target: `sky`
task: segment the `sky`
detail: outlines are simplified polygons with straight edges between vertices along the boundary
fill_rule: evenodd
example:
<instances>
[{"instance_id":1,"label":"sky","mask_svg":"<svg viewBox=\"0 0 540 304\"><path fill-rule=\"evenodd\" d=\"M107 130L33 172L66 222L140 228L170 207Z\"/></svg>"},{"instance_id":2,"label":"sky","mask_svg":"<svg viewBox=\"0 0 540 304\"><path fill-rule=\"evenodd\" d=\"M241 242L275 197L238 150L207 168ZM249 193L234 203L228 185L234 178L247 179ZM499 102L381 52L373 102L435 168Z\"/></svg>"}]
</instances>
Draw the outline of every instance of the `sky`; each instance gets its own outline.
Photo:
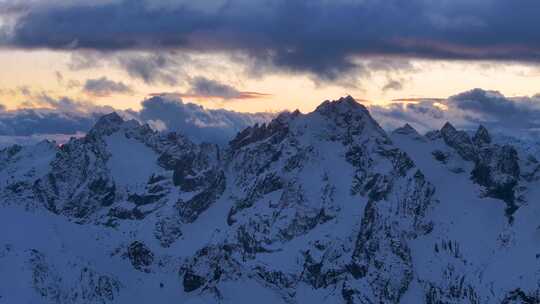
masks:
<instances>
[{"instance_id":1,"label":"sky","mask_svg":"<svg viewBox=\"0 0 540 304\"><path fill-rule=\"evenodd\" d=\"M191 115L198 113L209 119L202 124L192 116L179 118L207 127L210 120L213 129L220 124L231 126L229 134L255 121L260 123L269 117L262 114L244 115L237 113L275 113L285 110L311 111L324 100L350 95L368 106L384 126L393 127L405 121L425 130L442 125L441 119L453 120L460 127L471 127L481 123L518 135L538 130L536 117L540 79L540 22L537 17L540 12L540 2L533 0L510 1L502 0L315 0L311 1L289 0L96 0L0 0L0 136L30 136L38 134L77 134L85 131L99 113L117 110L140 120L149 107L160 108L164 103ZM169 128L154 111L153 122ZM228 118L227 122L216 122L216 116ZM149 100L159 103L154 107Z\"/></svg>"}]
</instances>

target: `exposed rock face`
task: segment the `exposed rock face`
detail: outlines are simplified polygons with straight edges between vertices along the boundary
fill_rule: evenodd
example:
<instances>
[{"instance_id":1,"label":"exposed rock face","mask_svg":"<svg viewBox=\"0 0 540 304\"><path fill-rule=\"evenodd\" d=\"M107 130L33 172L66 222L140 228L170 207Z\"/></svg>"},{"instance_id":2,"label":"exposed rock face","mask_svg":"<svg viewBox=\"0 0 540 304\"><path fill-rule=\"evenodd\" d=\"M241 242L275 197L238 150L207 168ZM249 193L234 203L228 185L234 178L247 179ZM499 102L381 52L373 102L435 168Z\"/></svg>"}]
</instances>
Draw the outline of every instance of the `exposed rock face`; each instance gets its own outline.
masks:
<instances>
[{"instance_id":1,"label":"exposed rock face","mask_svg":"<svg viewBox=\"0 0 540 304\"><path fill-rule=\"evenodd\" d=\"M180 269L180 273L183 283L184 291L189 292L201 289L205 289L219 296L219 290L217 285L221 282L225 281L238 279L241 275L241 264L232 256L235 248L229 245L220 245L216 246L209 246L200 250Z\"/></svg>"},{"instance_id":2,"label":"exposed rock face","mask_svg":"<svg viewBox=\"0 0 540 304\"><path fill-rule=\"evenodd\" d=\"M460 156L464 159L470 161L475 161L477 158L475 151L473 142L467 133L463 131L457 131L451 124L447 122L443 127L440 132L444 141L445 141L447 145L455 149Z\"/></svg>"},{"instance_id":3,"label":"exposed rock face","mask_svg":"<svg viewBox=\"0 0 540 304\"><path fill-rule=\"evenodd\" d=\"M344 192L365 205L360 226L360 233L349 237L356 239L355 245L337 251L322 240L316 241L316 247L303 253L303 264L296 273L273 272L270 276L266 270L263 277L279 278L279 287L294 291L295 282L299 280L315 288L332 288L347 283L349 301L375 301L383 299L389 303L398 303L413 277L412 263L408 255L408 240L429 233L431 224L423 218L434 202L433 191L420 172L414 169L414 164L405 154L394 148L385 133L371 117L365 108L349 98L325 102L313 113L306 116L292 115L279 118L281 129L274 128L274 133L266 133L263 139L235 149L232 164L235 172L242 172L234 182L244 191L229 212L229 225L238 229L238 238L246 255L251 259L256 259L258 254L265 254L277 250L286 243L310 233L319 227L336 222L345 207L336 201L336 193ZM348 185L339 185L325 172L333 170L324 163L313 172L312 162L317 161L324 155L321 146L337 146L347 156L343 165L350 166L352 177ZM307 186L304 176L318 175L320 188ZM396 214L400 218L409 218L409 222L386 221L388 214ZM319 258L323 251L328 253L328 258ZM344 257L353 254L350 261Z\"/></svg>"},{"instance_id":4,"label":"exposed rock face","mask_svg":"<svg viewBox=\"0 0 540 304\"><path fill-rule=\"evenodd\" d=\"M457 131L450 123L446 123L440 131L441 136L445 143L455 151L463 160L472 162L474 167L471 171L471 179L476 183L484 188L484 195L490 197L502 200L507 204L506 214L511 222L512 220L512 215L518 208L520 178L521 173L518 154L514 147L507 145L502 145L494 144L488 131L485 127L480 125L472 139L463 131ZM443 163L447 163L451 155L436 149L432 154L437 160ZM437 140L437 136L431 135L431 140Z\"/></svg>"},{"instance_id":5,"label":"exposed rock face","mask_svg":"<svg viewBox=\"0 0 540 304\"><path fill-rule=\"evenodd\" d=\"M36 250L29 250L28 265L30 268L32 276L32 286L43 299L55 303L114 303L115 299L120 291L121 285L117 280L101 274L97 273L93 270L86 267L80 268L78 279L71 281L66 281L63 272L54 265L50 263L44 254Z\"/></svg>"},{"instance_id":6,"label":"exposed rock face","mask_svg":"<svg viewBox=\"0 0 540 304\"><path fill-rule=\"evenodd\" d=\"M190 223L196 220L199 215L210 207L223 193L225 191L226 183L225 174L221 171L210 171L204 180L207 184L204 190L193 196L192 198L185 202L181 200L177 203L177 206L180 216L185 223Z\"/></svg>"},{"instance_id":7,"label":"exposed rock face","mask_svg":"<svg viewBox=\"0 0 540 304\"><path fill-rule=\"evenodd\" d=\"M481 147L479 146L488 145L492 143L491 135L490 137L488 130L484 127L485 126L480 125L472 139L475 145Z\"/></svg>"},{"instance_id":8,"label":"exposed rock face","mask_svg":"<svg viewBox=\"0 0 540 304\"><path fill-rule=\"evenodd\" d=\"M385 194L371 195L363 217L360 231L353 254L353 263L351 267L353 277L362 281L362 286L370 286L373 293L374 299L384 299L389 303L399 303L401 298L408 288L413 278L414 271L408 241L422 235L429 233L432 228L432 223L424 219L430 206L434 203L433 198L434 189L426 182L423 175L418 171L414 173L409 173L406 180L392 180L388 179L384 182L391 184L384 187ZM404 191L410 195L402 200L381 202L393 193ZM354 291L355 297L360 302L368 300L362 290L366 287L355 290L349 288L349 292ZM399 221L388 221L387 214L394 214L405 220Z\"/></svg>"},{"instance_id":9,"label":"exposed rock face","mask_svg":"<svg viewBox=\"0 0 540 304\"><path fill-rule=\"evenodd\" d=\"M174 242L180 238L183 234L181 229L182 223L180 219L174 216L167 216L158 220L155 225L154 235L159 242L162 247L167 248L171 246Z\"/></svg>"},{"instance_id":10,"label":"exposed rock face","mask_svg":"<svg viewBox=\"0 0 540 304\"><path fill-rule=\"evenodd\" d=\"M34 193L52 212L60 213L79 218L84 218L104 206L110 206L115 200L115 185L108 172L106 162L110 156L105 144L103 137L118 131L124 122L122 118L114 112L99 119L95 126L86 137L73 140L62 146L55 159L51 164L51 171L43 178L37 181L34 187Z\"/></svg>"},{"instance_id":11,"label":"exposed rock face","mask_svg":"<svg viewBox=\"0 0 540 304\"><path fill-rule=\"evenodd\" d=\"M149 268L154 261L154 255L152 251L142 243L138 241L135 241L128 246L127 251L127 255L132 265L138 270L146 272L149 272Z\"/></svg>"},{"instance_id":12,"label":"exposed rock face","mask_svg":"<svg viewBox=\"0 0 540 304\"><path fill-rule=\"evenodd\" d=\"M505 201L508 205L507 211L508 215L512 215L517 208L515 204L516 200L516 190L520 177L520 169L517 152L513 147L507 145L503 146L494 145L479 150L479 158L471 174L474 181L486 188L486 195L495 198Z\"/></svg>"},{"instance_id":13,"label":"exposed rock face","mask_svg":"<svg viewBox=\"0 0 540 304\"><path fill-rule=\"evenodd\" d=\"M508 293L508 294L505 298L501 303L502 304L518 303L519 304L531 304L540 303L540 297L537 293L529 295L525 293L525 292L518 288L518 289L512 291Z\"/></svg>"},{"instance_id":14,"label":"exposed rock face","mask_svg":"<svg viewBox=\"0 0 540 304\"><path fill-rule=\"evenodd\" d=\"M442 129L422 136L408 124L388 135L361 105L350 96L333 101L324 101L313 113L285 112L268 124L256 125L239 133L225 149L212 144L195 144L178 133L160 133L134 121L125 121L115 113L102 117L85 138L73 139L61 148L46 142L34 147L13 146L0 152L0 228L6 231L15 223L32 231L0 238L0 270L21 275L29 283L19 284L0 278L0 303L5 295L8 302L63 303L67 304L156 302L261 303L453 303L538 303L538 269L535 265L540 247L528 242L536 232L533 216L540 211L527 195L534 195L534 159L524 160L519 149L496 143L483 126L472 137L447 123ZM507 219L496 202L505 202ZM23 290L28 299L6 290ZM522 178L525 168L529 178Z\"/></svg>"}]
</instances>

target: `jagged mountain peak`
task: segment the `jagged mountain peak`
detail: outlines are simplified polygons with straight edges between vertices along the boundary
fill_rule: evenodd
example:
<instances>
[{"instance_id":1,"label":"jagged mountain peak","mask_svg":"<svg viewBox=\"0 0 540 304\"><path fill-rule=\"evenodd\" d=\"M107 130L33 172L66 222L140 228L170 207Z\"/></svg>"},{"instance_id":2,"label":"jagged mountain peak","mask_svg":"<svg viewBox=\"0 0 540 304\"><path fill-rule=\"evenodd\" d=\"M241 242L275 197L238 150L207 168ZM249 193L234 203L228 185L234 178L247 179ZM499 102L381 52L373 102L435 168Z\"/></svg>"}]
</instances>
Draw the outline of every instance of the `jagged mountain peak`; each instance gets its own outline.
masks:
<instances>
[{"instance_id":1,"label":"jagged mountain peak","mask_svg":"<svg viewBox=\"0 0 540 304\"><path fill-rule=\"evenodd\" d=\"M361 134L383 138L387 138L386 132L382 129L378 123L371 115L366 107L358 102L351 96L346 96L333 101L327 100L317 107L315 111L306 115L308 120L312 118L314 119L313 123L319 124L317 117L321 116L325 118L328 127L338 133L344 132L350 135L357 135Z\"/></svg>"},{"instance_id":2,"label":"jagged mountain peak","mask_svg":"<svg viewBox=\"0 0 540 304\"><path fill-rule=\"evenodd\" d=\"M411 124L406 123L405 125L394 130L392 133L396 134L409 135L415 135L415 136L419 135L419 134L415 128L410 125Z\"/></svg>"},{"instance_id":3,"label":"jagged mountain peak","mask_svg":"<svg viewBox=\"0 0 540 304\"><path fill-rule=\"evenodd\" d=\"M101 116L90 130L85 138L90 139L97 137L109 136L121 130L128 133L136 133L142 136L149 135L156 132L147 124L142 124L138 121L134 119L126 120L117 113L113 111L112 113Z\"/></svg>"},{"instance_id":4,"label":"jagged mountain peak","mask_svg":"<svg viewBox=\"0 0 540 304\"><path fill-rule=\"evenodd\" d=\"M469 135L464 131L459 131L451 124L448 122L442 127L440 132L445 143L451 147L457 150L460 155L466 160L475 160L477 157L473 143Z\"/></svg>"},{"instance_id":5,"label":"jagged mountain peak","mask_svg":"<svg viewBox=\"0 0 540 304\"><path fill-rule=\"evenodd\" d=\"M349 111L360 112L369 115L367 108L355 100L352 96L348 95L349 96L342 97L336 100L327 100L322 103L316 108L315 112L322 113L322 114L330 112L351 112Z\"/></svg>"},{"instance_id":6,"label":"jagged mountain peak","mask_svg":"<svg viewBox=\"0 0 540 304\"><path fill-rule=\"evenodd\" d=\"M482 125L480 125L477 130L474 136L473 137L473 142L478 145L490 144L492 142L491 137L488 130Z\"/></svg>"},{"instance_id":7,"label":"jagged mountain peak","mask_svg":"<svg viewBox=\"0 0 540 304\"><path fill-rule=\"evenodd\" d=\"M446 122L441 129L441 133L445 134L449 134L457 132L456 128L449 122Z\"/></svg>"},{"instance_id":8,"label":"jagged mountain peak","mask_svg":"<svg viewBox=\"0 0 540 304\"><path fill-rule=\"evenodd\" d=\"M347 96L334 100L327 100L323 102L311 113L303 114L297 110L293 112L284 112L280 114L268 124L256 125L247 128L240 132L230 143L231 147L235 149L245 146L249 144L267 139L271 137L275 138L276 142L281 140L291 131L296 135L304 134L305 130L309 130L311 134L316 135L320 138L325 138L333 141L339 139L350 142L353 137L357 137L361 134L368 134L373 137L382 138L382 143L388 140L386 133L372 117L366 107L359 103L352 96Z\"/></svg>"},{"instance_id":9,"label":"jagged mountain peak","mask_svg":"<svg viewBox=\"0 0 540 304\"><path fill-rule=\"evenodd\" d=\"M115 112L111 112L111 113L101 116L98 120L96 124L96 127L107 125L117 125L121 124L125 121L124 120L119 114Z\"/></svg>"},{"instance_id":10,"label":"jagged mountain peak","mask_svg":"<svg viewBox=\"0 0 540 304\"><path fill-rule=\"evenodd\" d=\"M119 114L115 112L111 112L111 113L101 116L97 121L88 134L92 134L99 135L97 134L109 135L113 133L118 130L125 121Z\"/></svg>"},{"instance_id":11,"label":"jagged mountain peak","mask_svg":"<svg viewBox=\"0 0 540 304\"><path fill-rule=\"evenodd\" d=\"M489 142L489 133L481 125L475 139L448 123L427 140L408 123L387 136L365 108L351 97L323 102L315 112L303 114L298 111L282 113L271 122L246 128L232 141L230 149L220 150L219 146L193 143L179 134L158 132L134 120L126 121L115 112L102 117L86 138L72 140L62 148L27 149L18 145L0 152L0 206L11 206L0 211L0 223L5 231L18 224L29 228L28 236L0 241L0 267L24 281L4 280L2 299L18 304L19 289L49 303L131 303L144 300L166 302L174 295L176 302L247 303L260 298L270 303L511 303L518 296L537 304L538 287L522 285L524 281L538 282L536 264L540 247L529 239L538 230L533 219L539 207L520 200L535 201L537 192L521 190L538 184L525 184L516 150L508 146L496 144L477 145L476 141ZM506 216L515 218L514 224L504 218L504 207L495 200L506 202ZM524 260L517 268L507 260ZM467 276L471 273L486 273L481 276ZM22 210L13 214L15 204Z\"/></svg>"}]
</instances>

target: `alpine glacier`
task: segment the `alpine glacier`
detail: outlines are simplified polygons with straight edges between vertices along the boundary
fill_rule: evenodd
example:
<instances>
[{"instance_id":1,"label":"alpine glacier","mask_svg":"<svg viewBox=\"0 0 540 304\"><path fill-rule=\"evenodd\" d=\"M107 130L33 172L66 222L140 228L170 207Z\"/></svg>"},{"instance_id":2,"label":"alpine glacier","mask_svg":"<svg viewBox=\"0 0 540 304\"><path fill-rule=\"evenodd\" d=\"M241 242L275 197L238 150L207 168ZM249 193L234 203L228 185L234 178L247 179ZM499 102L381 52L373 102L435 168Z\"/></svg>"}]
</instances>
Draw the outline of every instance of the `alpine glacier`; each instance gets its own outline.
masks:
<instances>
[{"instance_id":1,"label":"alpine glacier","mask_svg":"<svg viewBox=\"0 0 540 304\"><path fill-rule=\"evenodd\" d=\"M209 143L195 143L181 134L158 132L133 120L125 121L115 113L103 116L85 136L60 145L45 141L33 146L13 146L0 150L0 303L285 303L422 303L429 304L540 303L540 160L527 149L493 140L488 130L480 125L473 137L447 123L441 129L422 135L408 124L388 134L352 96L324 102L312 113L283 113L269 123L252 126L240 132L225 148Z\"/></svg>"}]
</instances>

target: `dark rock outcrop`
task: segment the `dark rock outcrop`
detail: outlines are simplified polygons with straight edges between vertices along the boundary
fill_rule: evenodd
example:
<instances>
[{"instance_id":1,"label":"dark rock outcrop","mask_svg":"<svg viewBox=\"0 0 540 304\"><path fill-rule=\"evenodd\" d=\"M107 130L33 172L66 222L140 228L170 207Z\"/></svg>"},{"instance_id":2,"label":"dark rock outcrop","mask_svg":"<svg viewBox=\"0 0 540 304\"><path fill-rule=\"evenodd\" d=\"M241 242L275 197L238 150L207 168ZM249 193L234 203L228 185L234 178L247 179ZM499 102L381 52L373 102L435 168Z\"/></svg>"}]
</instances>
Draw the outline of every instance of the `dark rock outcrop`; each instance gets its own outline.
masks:
<instances>
[{"instance_id":1,"label":"dark rock outcrop","mask_svg":"<svg viewBox=\"0 0 540 304\"><path fill-rule=\"evenodd\" d=\"M128 246L127 251L127 255L133 267L139 271L148 272L150 271L150 267L154 261L154 255L152 251L143 243L138 241L134 241Z\"/></svg>"},{"instance_id":2,"label":"dark rock outcrop","mask_svg":"<svg viewBox=\"0 0 540 304\"><path fill-rule=\"evenodd\" d=\"M463 131L457 131L451 124L447 122L442 128L440 132L443 139L447 145L455 149L462 158L469 161L475 161L477 158L475 151L474 145L471 139L467 133Z\"/></svg>"}]
</instances>

